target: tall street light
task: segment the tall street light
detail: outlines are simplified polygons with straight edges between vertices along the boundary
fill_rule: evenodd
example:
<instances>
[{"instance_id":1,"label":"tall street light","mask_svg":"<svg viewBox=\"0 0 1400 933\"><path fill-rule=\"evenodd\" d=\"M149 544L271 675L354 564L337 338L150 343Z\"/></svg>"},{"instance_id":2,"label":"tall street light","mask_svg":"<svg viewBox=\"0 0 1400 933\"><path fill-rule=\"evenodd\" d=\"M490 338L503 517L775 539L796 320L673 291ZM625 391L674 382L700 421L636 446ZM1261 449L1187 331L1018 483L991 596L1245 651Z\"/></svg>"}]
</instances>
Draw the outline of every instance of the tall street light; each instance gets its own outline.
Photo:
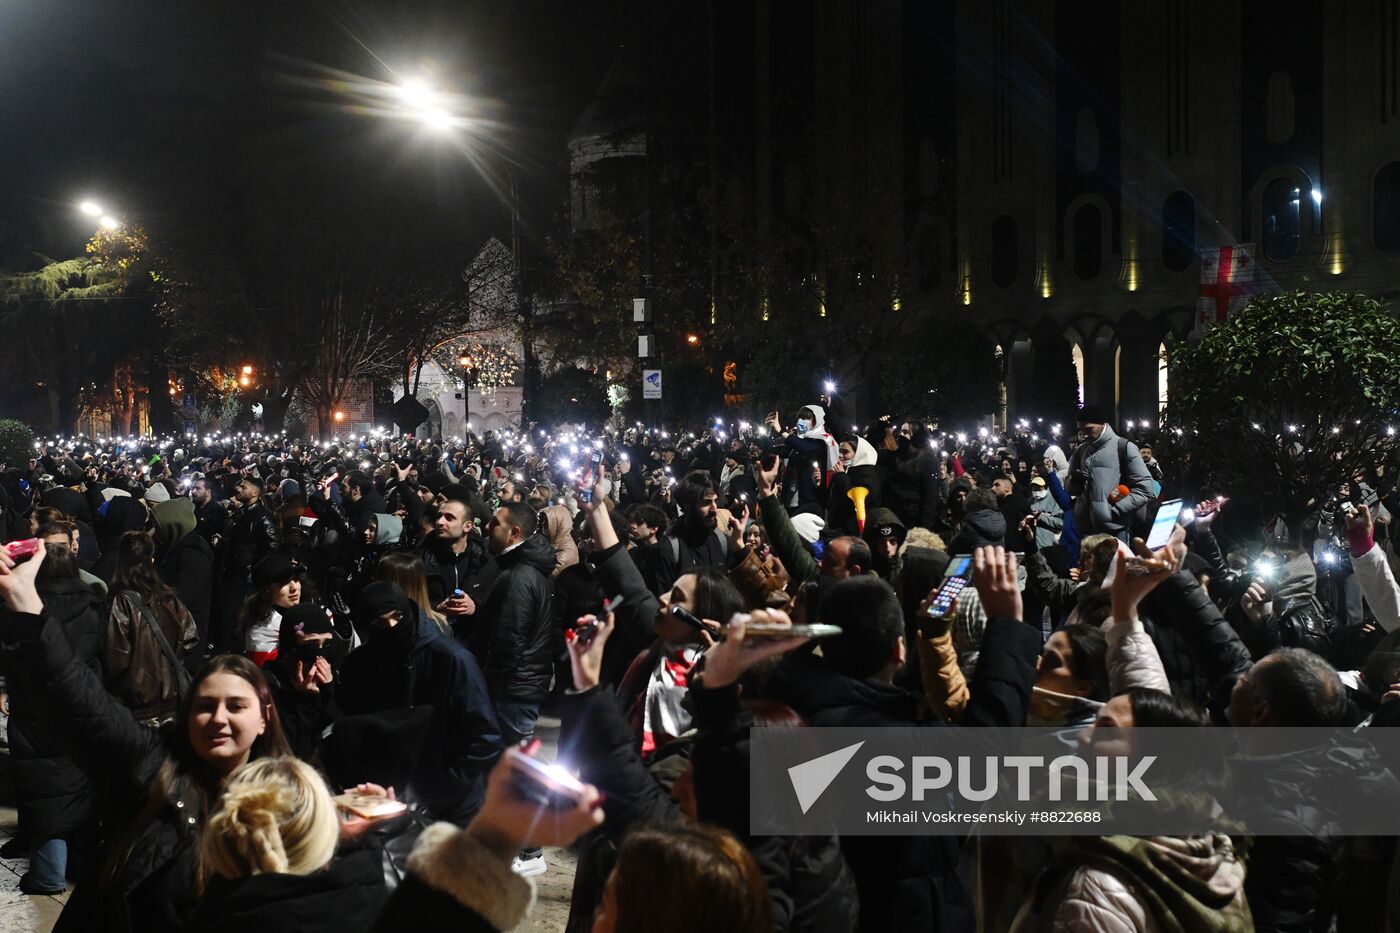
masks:
<instances>
[{"instance_id":1,"label":"tall street light","mask_svg":"<svg viewBox=\"0 0 1400 933\"><path fill-rule=\"evenodd\" d=\"M478 127L479 121L453 110L453 105L464 103L464 98L432 88L422 81L410 79L394 85L394 92L403 108L402 115L419 123L438 136L447 137L461 130L469 131ZM532 370L532 336L525 313L520 245L520 210L518 188L513 170L507 167L512 223L512 237L511 246L518 306L516 310L522 319L523 353L522 394L528 396ZM529 401L527 397L522 399L522 421L526 418ZM463 391L468 417L470 385ZM494 188L495 184L481 164L476 164Z\"/></svg>"},{"instance_id":2,"label":"tall street light","mask_svg":"<svg viewBox=\"0 0 1400 933\"><path fill-rule=\"evenodd\" d=\"M110 231L119 229L122 225L120 221L112 215L98 203L91 200L84 200L77 205L78 211L84 215L90 217L98 218L98 224L101 229Z\"/></svg>"}]
</instances>

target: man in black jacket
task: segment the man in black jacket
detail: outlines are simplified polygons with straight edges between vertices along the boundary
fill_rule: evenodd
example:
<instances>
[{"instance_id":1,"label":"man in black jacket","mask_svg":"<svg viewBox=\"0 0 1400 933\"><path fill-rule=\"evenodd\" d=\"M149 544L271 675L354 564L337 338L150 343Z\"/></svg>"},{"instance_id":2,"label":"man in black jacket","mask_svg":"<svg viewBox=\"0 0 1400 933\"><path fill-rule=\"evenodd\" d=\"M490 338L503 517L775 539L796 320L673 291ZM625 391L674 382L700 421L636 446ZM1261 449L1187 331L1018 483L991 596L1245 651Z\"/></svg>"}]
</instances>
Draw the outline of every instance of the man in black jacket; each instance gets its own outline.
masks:
<instances>
[{"instance_id":1,"label":"man in black jacket","mask_svg":"<svg viewBox=\"0 0 1400 933\"><path fill-rule=\"evenodd\" d=\"M530 505L513 501L498 508L487 526L488 546L500 570L479 614L466 624L469 629L468 645L482 662L505 746L516 745L533 737L540 706L548 693L560 634L551 627L552 574L556 556L549 539L539 532L538 516ZM522 852L516 868L520 874L533 876L546 870L542 853L537 849Z\"/></svg>"},{"instance_id":2,"label":"man in black jacket","mask_svg":"<svg viewBox=\"0 0 1400 933\"><path fill-rule=\"evenodd\" d=\"M539 705L547 694L553 668L554 633L549 625L552 587L549 576L554 566L554 552L547 538L537 533L538 523L535 511L525 503L509 503L498 508L487 527L488 546L500 570L483 605L468 626L468 644L482 664L507 744L517 744L533 736Z\"/></svg>"},{"instance_id":3,"label":"man in black jacket","mask_svg":"<svg viewBox=\"0 0 1400 933\"><path fill-rule=\"evenodd\" d=\"M1245 889L1256 930L1309 931L1330 928L1337 912L1357 912L1357 902L1383 906L1388 868L1355 856L1364 840L1340 836L1329 800L1373 800L1376 808L1388 806L1396 792L1396 779L1367 747L1354 748L1336 738L1319 742L1320 729L1330 727L1338 733L1347 715L1347 694L1339 675L1324 658L1303 648L1281 648L1262 658L1233 683L1226 715L1239 738L1240 752L1229 761L1237 787L1248 791L1236 803L1240 820L1257 834L1252 841ZM1380 916L1354 928L1381 929ZM1329 794L1320 796L1309 789L1327 787ZM1338 891L1358 892L1358 898L1339 896Z\"/></svg>"},{"instance_id":4,"label":"man in black jacket","mask_svg":"<svg viewBox=\"0 0 1400 933\"><path fill-rule=\"evenodd\" d=\"M240 507L230 523L227 559L227 569L231 578L241 583L247 580L255 563L280 547L280 533L275 517L263 501L263 480L255 474L241 477L234 490Z\"/></svg>"},{"instance_id":5,"label":"man in black jacket","mask_svg":"<svg viewBox=\"0 0 1400 933\"><path fill-rule=\"evenodd\" d=\"M396 584L375 580L360 593L359 608L366 618L366 643L349 654L341 668L336 698L342 711L353 715L421 706L434 708L434 722L409 782L411 792L437 817L463 826L479 808L484 794L485 778L501 749L501 734L481 671L473 656L424 617Z\"/></svg>"},{"instance_id":6,"label":"man in black jacket","mask_svg":"<svg viewBox=\"0 0 1400 933\"><path fill-rule=\"evenodd\" d=\"M193 481L190 494L191 499L195 506L196 530L212 547L218 548L227 529L229 518L227 511L216 499L212 481L201 475Z\"/></svg>"},{"instance_id":7,"label":"man in black jacket","mask_svg":"<svg viewBox=\"0 0 1400 933\"><path fill-rule=\"evenodd\" d=\"M476 612L478 600L482 599L494 571L493 563L484 541L473 529L473 512L468 502L460 498L451 498L441 504L435 522L433 534L424 540L419 552L426 566L430 599L457 630L459 622L470 623L468 618ZM464 594L459 597L454 594L459 590Z\"/></svg>"},{"instance_id":8,"label":"man in black jacket","mask_svg":"<svg viewBox=\"0 0 1400 933\"><path fill-rule=\"evenodd\" d=\"M231 643L231 635L241 608L251 592L251 570L256 563L280 547L280 531L274 515L262 500L263 482L255 473L239 477L234 487L234 495L240 506L228 523L227 537L222 546L222 571L218 583L217 610L211 616L207 642L212 655L236 648Z\"/></svg>"}]
</instances>

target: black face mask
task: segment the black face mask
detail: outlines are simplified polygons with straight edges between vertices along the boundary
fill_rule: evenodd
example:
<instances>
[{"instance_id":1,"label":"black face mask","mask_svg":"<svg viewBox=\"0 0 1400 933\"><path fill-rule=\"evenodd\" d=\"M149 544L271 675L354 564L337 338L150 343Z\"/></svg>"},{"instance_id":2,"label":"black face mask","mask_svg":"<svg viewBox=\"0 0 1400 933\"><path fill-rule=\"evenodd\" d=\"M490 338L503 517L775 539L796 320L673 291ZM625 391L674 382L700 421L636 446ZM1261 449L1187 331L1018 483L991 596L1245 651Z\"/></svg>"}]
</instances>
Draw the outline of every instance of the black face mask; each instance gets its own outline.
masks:
<instances>
[{"instance_id":1,"label":"black face mask","mask_svg":"<svg viewBox=\"0 0 1400 933\"><path fill-rule=\"evenodd\" d=\"M413 644L416 625L416 613L404 619L391 628L376 623L366 626L365 637L367 644L378 649L390 651L405 651Z\"/></svg>"}]
</instances>

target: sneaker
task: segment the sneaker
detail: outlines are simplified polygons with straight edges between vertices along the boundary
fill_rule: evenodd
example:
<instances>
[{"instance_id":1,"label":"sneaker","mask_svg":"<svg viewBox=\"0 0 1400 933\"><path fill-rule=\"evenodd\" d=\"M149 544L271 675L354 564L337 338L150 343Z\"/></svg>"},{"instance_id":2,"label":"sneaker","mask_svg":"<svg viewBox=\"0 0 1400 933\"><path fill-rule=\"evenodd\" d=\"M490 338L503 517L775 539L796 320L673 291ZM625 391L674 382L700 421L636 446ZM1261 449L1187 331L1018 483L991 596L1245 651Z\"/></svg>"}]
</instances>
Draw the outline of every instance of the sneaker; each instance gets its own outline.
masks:
<instances>
[{"instance_id":1,"label":"sneaker","mask_svg":"<svg viewBox=\"0 0 1400 933\"><path fill-rule=\"evenodd\" d=\"M547 863L542 853L537 852L524 857L518 855L512 861L512 871L520 877L530 877L540 875L547 871Z\"/></svg>"},{"instance_id":2,"label":"sneaker","mask_svg":"<svg viewBox=\"0 0 1400 933\"><path fill-rule=\"evenodd\" d=\"M22 893L30 895L55 895L64 893L66 885L52 886L42 885L34 881L32 872L25 872L20 879L19 886Z\"/></svg>"}]
</instances>

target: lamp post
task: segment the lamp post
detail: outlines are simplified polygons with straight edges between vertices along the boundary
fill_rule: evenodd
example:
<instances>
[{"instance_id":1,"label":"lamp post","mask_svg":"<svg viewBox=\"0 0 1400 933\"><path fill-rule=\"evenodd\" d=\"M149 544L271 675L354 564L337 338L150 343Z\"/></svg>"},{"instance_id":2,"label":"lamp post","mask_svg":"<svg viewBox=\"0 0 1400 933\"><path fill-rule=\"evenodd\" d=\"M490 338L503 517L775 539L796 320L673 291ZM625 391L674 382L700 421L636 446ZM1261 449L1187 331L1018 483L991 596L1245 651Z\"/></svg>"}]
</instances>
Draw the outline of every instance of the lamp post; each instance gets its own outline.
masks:
<instances>
[{"instance_id":1,"label":"lamp post","mask_svg":"<svg viewBox=\"0 0 1400 933\"><path fill-rule=\"evenodd\" d=\"M464 354L459 357L459 363L463 369L463 385L464 419L465 431L470 432L470 408L471 374L472 360L471 356Z\"/></svg>"},{"instance_id":2,"label":"lamp post","mask_svg":"<svg viewBox=\"0 0 1400 933\"><path fill-rule=\"evenodd\" d=\"M393 89L401 108L400 116L415 121L437 135L444 137L454 136L458 131L472 131L479 121L469 115L457 111L464 110L465 98L433 88L420 80L410 79L399 82ZM520 208L519 195L514 172L507 166L506 171L508 182L512 224L511 247L517 304L516 311L520 323L522 348L522 423L528 422L528 406L534 365L533 336L531 328L532 309L525 299L520 244ZM465 418L469 423L469 400ZM469 399L466 391L463 400Z\"/></svg>"}]
</instances>

